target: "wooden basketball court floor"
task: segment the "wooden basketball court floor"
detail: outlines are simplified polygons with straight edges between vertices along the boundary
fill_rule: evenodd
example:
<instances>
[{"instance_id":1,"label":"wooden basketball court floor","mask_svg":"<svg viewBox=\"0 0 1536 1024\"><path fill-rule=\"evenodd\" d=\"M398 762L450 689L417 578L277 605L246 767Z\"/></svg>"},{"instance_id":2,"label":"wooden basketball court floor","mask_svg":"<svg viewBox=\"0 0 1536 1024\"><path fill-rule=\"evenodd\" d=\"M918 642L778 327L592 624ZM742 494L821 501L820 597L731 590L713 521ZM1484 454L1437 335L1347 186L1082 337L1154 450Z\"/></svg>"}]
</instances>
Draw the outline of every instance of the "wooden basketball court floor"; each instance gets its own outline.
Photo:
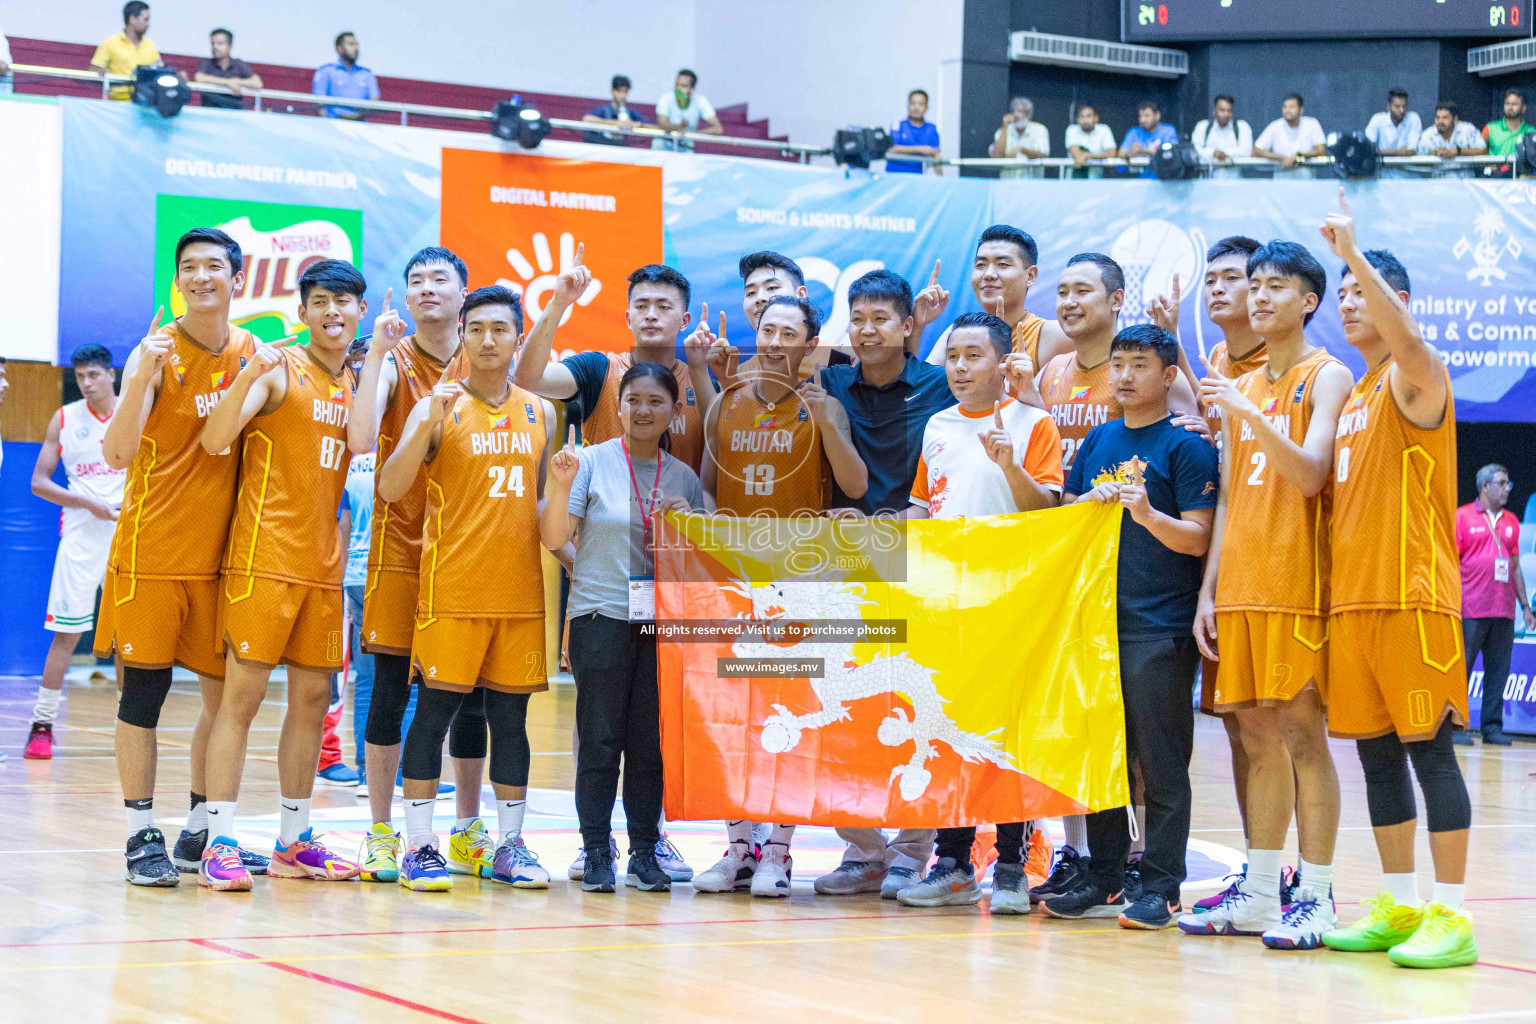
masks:
<instances>
[{"instance_id":1,"label":"wooden basketball court floor","mask_svg":"<svg viewBox=\"0 0 1536 1024\"><path fill-rule=\"evenodd\" d=\"M1383 956L1265 951L1257 941L1123 931L1113 923L989 917L983 908L907 909L873 896L816 897L810 881L837 862L841 847L830 830L804 828L797 837L795 891L786 901L703 894L681 884L670 894L585 895L563 876L576 847L569 745L575 693L568 684L533 699L530 717L533 764L527 838L556 879L545 893L459 877L449 894L413 894L395 885L259 880L251 895L202 891L189 875L173 890L139 890L122 881L124 822L111 753L115 690L75 668L50 763L20 759L35 681L0 680L0 881L0 1022L359 1021L741 1021L761 1016L780 1021L1179 1020L1436 1022L1536 1020L1536 746L1458 748L1475 807L1468 895L1483 958L1475 967L1428 973L1395 968ZM1188 900L1209 894L1242 855L1225 735L1218 722L1199 720ZM1344 794L1335 883L1340 915L1351 920L1379 880L1359 766L1351 743L1334 743ZM259 849L275 836L275 746L284 686L274 682L254 732L237 823L244 843ZM175 840L188 790L187 742L199 707L194 681L178 680L162 720L157 822ZM367 822L366 802L349 789L316 788L314 817L338 850L353 851ZM717 823L676 823L671 834L696 868L709 866L724 846ZM1429 893L1429 857L1420 833L1420 886ZM436 824L446 833L453 805L442 802ZM350 710L343 723L344 748L351 755Z\"/></svg>"}]
</instances>

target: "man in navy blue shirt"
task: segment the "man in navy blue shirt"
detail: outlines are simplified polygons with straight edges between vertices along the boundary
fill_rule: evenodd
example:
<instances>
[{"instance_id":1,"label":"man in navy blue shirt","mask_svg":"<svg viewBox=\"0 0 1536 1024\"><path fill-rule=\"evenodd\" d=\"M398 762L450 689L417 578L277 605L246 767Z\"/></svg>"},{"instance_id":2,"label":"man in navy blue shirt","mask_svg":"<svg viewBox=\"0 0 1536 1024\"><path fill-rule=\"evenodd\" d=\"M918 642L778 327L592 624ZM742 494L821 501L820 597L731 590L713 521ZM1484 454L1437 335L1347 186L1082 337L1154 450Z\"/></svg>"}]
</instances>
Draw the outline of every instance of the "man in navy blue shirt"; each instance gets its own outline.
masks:
<instances>
[{"instance_id":1,"label":"man in navy blue shirt","mask_svg":"<svg viewBox=\"0 0 1536 1024\"><path fill-rule=\"evenodd\" d=\"M640 112L628 107L627 100L632 83L626 75L614 75L611 81L611 102L597 106L582 117L584 122L629 128L637 124L651 124ZM623 146L629 144L631 137L617 132L588 131L583 133L583 141L591 143Z\"/></svg>"},{"instance_id":2,"label":"man in navy blue shirt","mask_svg":"<svg viewBox=\"0 0 1536 1024\"><path fill-rule=\"evenodd\" d=\"M360 51L358 42L353 32L341 32L334 41L338 60L317 68L313 76L312 89L313 94L357 99L376 100L381 97L378 82L372 70L357 63ZM365 120L364 112L351 107L331 106L324 108L326 117L354 120Z\"/></svg>"},{"instance_id":3,"label":"man in navy blue shirt","mask_svg":"<svg viewBox=\"0 0 1536 1024\"><path fill-rule=\"evenodd\" d=\"M924 120L930 99L924 89L914 89L909 93L907 118L894 126L891 133L892 144L888 150L885 168L888 173L905 173L922 174L925 166L921 161L892 159L891 156L939 156L940 138L936 126ZM934 173L943 173L936 165Z\"/></svg>"},{"instance_id":4,"label":"man in navy blue shirt","mask_svg":"<svg viewBox=\"0 0 1536 1024\"><path fill-rule=\"evenodd\" d=\"M1138 104L1138 124L1127 131L1118 154L1123 158L1150 157L1165 143L1176 143L1180 140L1177 128L1162 123L1160 106L1154 101L1149 99ZM1150 163L1141 173L1141 177L1156 177Z\"/></svg>"},{"instance_id":5,"label":"man in navy blue shirt","mask_svg":"<svg viewBox=\"0 0 1536 1024\"><path fill-rule=\"evenodd\" d=\"M1158 326L1147 324L1123 328L1111 342L1110 387L1124 415L1092 429L1079 447L1064 488L1063 504L1086 499L1121 505L1123 512L1118 560L1118 626L1121 682L1126 718L1128 762L1140 764L1146 804L1146 850L1140 866L1142 893L1131 903L1124 894L1124 865L1130 842L1125 807L1088 815L1088 841L1092 856L1087 878L1078 888L1040 903L1046 916L1075 919L1117 916L1123 928L1167 928L1179 912L1192 800L1188 769L1193 743L1192 686L1199 657L1192 633L1205 554L1210 542L1219 482L1218 456L1209 441L1172 423L1167 396L1179 374L1177 339Z\"/></svg>"}]
</instances>

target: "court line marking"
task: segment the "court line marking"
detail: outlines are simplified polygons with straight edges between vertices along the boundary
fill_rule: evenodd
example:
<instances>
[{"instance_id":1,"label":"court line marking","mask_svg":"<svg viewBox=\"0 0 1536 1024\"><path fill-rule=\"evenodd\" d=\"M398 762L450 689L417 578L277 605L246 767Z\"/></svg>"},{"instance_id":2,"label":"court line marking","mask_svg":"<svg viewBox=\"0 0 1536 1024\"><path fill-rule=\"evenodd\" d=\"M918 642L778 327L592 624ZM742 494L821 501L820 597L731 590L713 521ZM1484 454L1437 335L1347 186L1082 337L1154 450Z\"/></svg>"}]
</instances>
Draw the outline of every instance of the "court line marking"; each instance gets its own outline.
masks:
<instances>
[{"instance_id":1,"label":"court line marking","mask_svg":"<svg viewBox=\"0 0 1536 1024\"><path fill-rule=\"evenodd\" d=\"M1536 1010L1513 1010L1509 1011L1495 1011L1412 1018L1404 1018L1378 1021L1373 1024L1457 1024L1461 1022L1536 1019ZM1485 960L1478 963L1485 964Z\"/></svg>"},{"instance_id":2,"label":"court line marking","mask_svg":"<svg viewBox=\"0 0 1536 1024\"><path fill-rule=\"evenodd\" d=\"M305 978L317 981L388 1003L459 1024L487 1024L485 1022L451 1013L408 1000L376 989L278 962L268 961L266 965ZM245 960L254 959L255 955L209 940L198 939L192 940L195 944Z\"/></svg>"}]
</instances>

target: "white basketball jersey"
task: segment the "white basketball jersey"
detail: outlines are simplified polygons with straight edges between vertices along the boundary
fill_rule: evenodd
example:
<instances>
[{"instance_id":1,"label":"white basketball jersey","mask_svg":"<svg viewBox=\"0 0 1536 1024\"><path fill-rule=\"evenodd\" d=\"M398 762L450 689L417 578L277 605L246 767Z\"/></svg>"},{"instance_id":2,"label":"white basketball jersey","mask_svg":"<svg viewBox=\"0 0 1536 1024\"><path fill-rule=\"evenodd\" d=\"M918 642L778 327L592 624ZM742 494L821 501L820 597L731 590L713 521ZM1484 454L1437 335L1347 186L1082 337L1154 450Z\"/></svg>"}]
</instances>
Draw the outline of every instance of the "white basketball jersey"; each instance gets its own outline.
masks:
<instances>
[{"instance_id":1,"label":"white basketball jersey","mask_svg":"<svg viewBox=\"0 0 1536 1024\"><path fill-rule=\"evenodd\" d=\"M111 418L99 419L83 399L61 407L59 437L60 461L64 468L71 491L93 497L116 508L121 507L127 470L114 469L105 462L103 454L103 439ZM64 509L65 514L89 516L89 512L79 509Z\"/></svg>"}]
</instances>

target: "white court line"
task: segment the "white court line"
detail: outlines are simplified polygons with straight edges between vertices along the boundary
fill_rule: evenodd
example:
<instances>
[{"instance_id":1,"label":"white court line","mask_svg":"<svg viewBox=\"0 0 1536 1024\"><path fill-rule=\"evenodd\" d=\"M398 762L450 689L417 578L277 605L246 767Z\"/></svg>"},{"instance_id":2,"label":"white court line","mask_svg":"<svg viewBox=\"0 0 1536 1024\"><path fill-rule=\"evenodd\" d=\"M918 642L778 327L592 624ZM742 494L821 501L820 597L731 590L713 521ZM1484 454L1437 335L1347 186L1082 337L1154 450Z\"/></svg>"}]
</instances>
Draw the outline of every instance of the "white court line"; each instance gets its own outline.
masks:
<instances>
[{"instance_id":1,"label":"white court line","mask_svg":"<svg viewBox=\"0 0 1536 1024\"><path fill-rule=\"evenodd\" d=\"M1536 1010L1510 1010L1475 1013L1455 1014L1414 1018L1399 1018L1374 1022L1374 1024L1455 1024L1455 1022L1469 1022L1507 1020L1536 1020Z\"/></svg>"}]
</instances>

